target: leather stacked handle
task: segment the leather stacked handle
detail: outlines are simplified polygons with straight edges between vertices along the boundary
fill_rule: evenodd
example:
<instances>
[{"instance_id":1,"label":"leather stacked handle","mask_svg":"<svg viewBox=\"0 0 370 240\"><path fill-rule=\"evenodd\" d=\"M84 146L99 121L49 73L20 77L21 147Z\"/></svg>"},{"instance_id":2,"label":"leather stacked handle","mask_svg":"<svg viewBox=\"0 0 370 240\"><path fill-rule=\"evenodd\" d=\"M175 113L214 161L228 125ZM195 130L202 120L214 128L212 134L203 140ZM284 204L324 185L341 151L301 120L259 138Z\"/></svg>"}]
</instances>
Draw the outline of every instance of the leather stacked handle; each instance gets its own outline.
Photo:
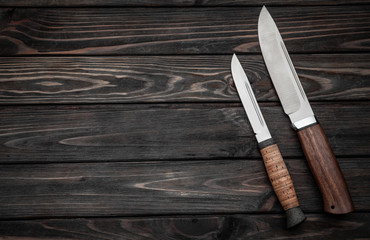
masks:
<instances>
[{"instance_id":1,"label":"leather stacked handle","mask_svg":"<svg viewBox=\"0 0 370 240\"><path fill-rule=\"evenodd\" d=\"M323 198L324 210L326 212L334 214L345 214L354 211L354 207L344 178L337 161L324 132L319 123L303 129L297 132L301 145L314 178L321 192Z\"/></svg>"},{"instance_id":2,"label":"leather stacked handle","mask_svg":"<svg viewBox=\"0 0 370 240\"><path fill-rule=\"evenodd\" d=\"M290 228L299 224L305 220L306 218L301 210L291 178L281 154L277 145L276 144L272 144L268 146L261 148L260 151L263 157L264 162L268 176L275 192L283 208L286 212L287 216L287 227Z\"/></svg>"}]
</instances>

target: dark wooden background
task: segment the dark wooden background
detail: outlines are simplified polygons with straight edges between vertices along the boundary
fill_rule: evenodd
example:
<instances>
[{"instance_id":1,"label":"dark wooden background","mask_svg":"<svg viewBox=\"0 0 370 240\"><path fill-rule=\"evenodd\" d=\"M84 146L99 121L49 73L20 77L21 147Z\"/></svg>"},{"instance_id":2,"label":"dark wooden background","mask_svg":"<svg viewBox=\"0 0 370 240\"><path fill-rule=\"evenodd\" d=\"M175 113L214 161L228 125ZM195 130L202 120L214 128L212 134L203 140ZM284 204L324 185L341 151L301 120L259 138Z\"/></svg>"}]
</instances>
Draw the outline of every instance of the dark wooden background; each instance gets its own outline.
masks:
<instances>
[{"instance_id":1,"label":"dark wooden background","mask_svg":"<svg viewBox=\"0 0 370 240\"><path fill-rule=\"evenodd\" d=\"M0 239L146 239L310 239L370 239L370 1L325 0L295 1L271 0L230 1L226 0L203 1L187 0L160 1L76 0L0 0ZM257 34L258 15L263 4L267 5L281 32L313 109L326 132L346 179L357 211L342 217L323 214L320 194L308 168L296 136L283 112L262 59ZM292 230L285 230L285 216L268 181L254 136L234 87L230 69L230 59L236 51L251 82L271 132L279 145L293 179L301 205L308 217L305 223Z\"/></svg>"}]
</instances>

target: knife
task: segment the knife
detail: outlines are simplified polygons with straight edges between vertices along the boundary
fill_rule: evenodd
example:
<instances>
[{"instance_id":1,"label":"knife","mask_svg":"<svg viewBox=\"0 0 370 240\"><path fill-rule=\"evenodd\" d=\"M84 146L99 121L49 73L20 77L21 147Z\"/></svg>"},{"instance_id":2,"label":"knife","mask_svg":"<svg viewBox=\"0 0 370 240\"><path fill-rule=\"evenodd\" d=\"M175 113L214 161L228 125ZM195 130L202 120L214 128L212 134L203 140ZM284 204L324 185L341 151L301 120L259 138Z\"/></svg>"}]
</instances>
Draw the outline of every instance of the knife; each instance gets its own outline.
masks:
<instances>
[{"instance_id":1,"label":"knife","mask_svg":"<svg viewBox=\"0 0 370 240\"><path fill-rule=\"evenodd\" d=\"M278 29L273 19L265 7L263 7L260 13L258 23L258 33L259 41L265 63L284 110L291 120L293 129L296 130L304 153L314 178L320 190L323 199L324 211L333 214L344 214L354 211L352 200L346 183L335 156L331 148L328 140L322 128L316 119L307 98Z\"/></svg>"},{"instance_id":2,"label":"knife","mask_svg":"<svg viewBox=\"0 0 370 240\"><path fill-rule=\"evenodd\" d=\"M280 202L286 213L287 228L293 227L303 222L306 218L299 205L295 190L291 178L278 147L274 142L271 136L259 107L247 77L235 53L232 58L231 67L232 74L236 88L242 102L244 108L254 132L263 158L266 170L274 190Z\"/></svg>"}]
</instances>

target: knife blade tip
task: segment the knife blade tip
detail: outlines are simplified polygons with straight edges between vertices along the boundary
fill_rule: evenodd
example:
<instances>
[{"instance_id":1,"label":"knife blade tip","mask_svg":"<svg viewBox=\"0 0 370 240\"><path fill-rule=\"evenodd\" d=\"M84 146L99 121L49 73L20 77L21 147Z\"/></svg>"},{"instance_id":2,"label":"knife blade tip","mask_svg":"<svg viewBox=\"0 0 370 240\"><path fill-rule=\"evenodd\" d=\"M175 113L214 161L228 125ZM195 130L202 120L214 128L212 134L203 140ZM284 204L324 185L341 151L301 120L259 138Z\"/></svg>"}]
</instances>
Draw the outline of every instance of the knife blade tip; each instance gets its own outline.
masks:
<instances>
[{"instance_id":1,"label":"knife blade tip","mask_svg":"<svg viewBox=\"0 0 370 240\"><path fill-rule=\"evenodd\" d=\"M269 17L270 16L269 12L265 6L263 6L260 12L258 21L259 23L263 21Z\"/></svg>"},{"instance_id":2,"label":"knife blade tip","mask_svg":"<svg viewBox=\"0 0 370 240\"><path fill-rule=\"evenodd\" d=\"M235 53L234 53L232 57L231 64L232 71L234 70L236 66L240 65L239 59L237 57Z\"/></svg>"},{"instance_id":3,"label":"knife blade tip","mask_svg":"<svg viewBox=\"0 0 370 240\"><path fill-rule=\"evenodd\" d=\"M260 12L260 14L258 20L258 36L260 40L261 38L261 36L270 34L275 32L276 30L276 26L274 21L271 15L265 6L263 6Z\"/></svg>"},{"instance_id":4,"label":"knife blade tip","mask_svg":"<svg viewBox=\"0 0 370 240\"><path fill-rule=\"evenodd\" d=\"M237 60L237 57L235 53L234 53L232 57L232 61Z\"/></svg>"}]
</instances>

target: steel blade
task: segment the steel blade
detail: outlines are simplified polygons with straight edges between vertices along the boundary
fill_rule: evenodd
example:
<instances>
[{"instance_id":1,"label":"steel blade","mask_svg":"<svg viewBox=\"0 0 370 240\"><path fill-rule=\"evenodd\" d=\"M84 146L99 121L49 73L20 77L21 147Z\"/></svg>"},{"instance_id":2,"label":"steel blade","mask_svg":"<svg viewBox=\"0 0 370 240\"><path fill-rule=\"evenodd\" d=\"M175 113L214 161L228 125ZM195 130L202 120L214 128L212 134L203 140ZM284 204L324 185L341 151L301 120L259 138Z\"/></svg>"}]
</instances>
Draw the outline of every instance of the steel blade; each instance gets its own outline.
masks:
<instances>
[{"instance_id":1,"label":"steel blade","mask_svg":"<svg viewBox=\"0 0 370 240\"><path fill-rule=\"evenodd\" d=\"M299 128L312 124L316 122L314 115L298 76L296 72L287 50L277 27L272 17L265 7L263 7L260 13L258 24L258 35L263 57L273 83L283 107L286 114L288 114L294 127Z\"/></svg>"},{"instance_id":2,"label":"steel blade","mask_svg":"<svg viewBox=\"0 0 370 240\"><path fill-rule=\"evenodd\" d=\"M248 117L250 123L256 136L257 140L259 143L263 141L271 138L271 136L259 107L255 97L248 79L238 59L234 53L232 60L231 67L232 75L239 95L246 113Z\"/></svg>"}]
</instances>

